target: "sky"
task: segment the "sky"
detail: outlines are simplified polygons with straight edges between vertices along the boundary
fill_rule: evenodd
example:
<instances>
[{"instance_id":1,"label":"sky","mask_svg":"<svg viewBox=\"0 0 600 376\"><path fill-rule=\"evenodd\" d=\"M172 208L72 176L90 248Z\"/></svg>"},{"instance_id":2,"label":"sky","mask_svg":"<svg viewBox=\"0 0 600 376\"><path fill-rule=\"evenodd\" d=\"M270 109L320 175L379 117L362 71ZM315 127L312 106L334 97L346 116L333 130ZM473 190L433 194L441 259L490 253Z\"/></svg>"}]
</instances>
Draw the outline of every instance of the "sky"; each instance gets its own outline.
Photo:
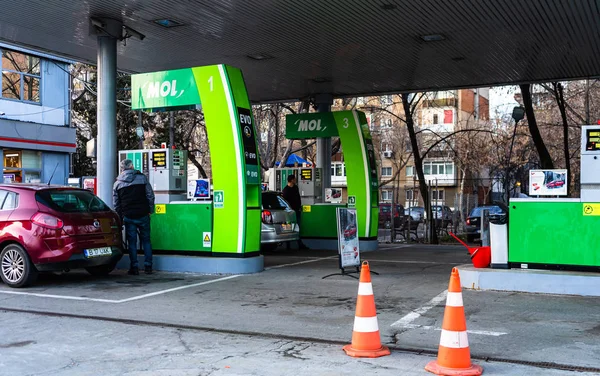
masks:
<instances>
[{"instance_id":1,"label":"sky","mask_svg":"<svg viewBox=\"0 0 600 376\"><path fill-rule=\"evenodd\" d=\"M507 114L511 116L513 108L519 104L514 100L514 93L519 90L517 86L501 86L499 87L495 87L490 89L489 99L490 105L490 118L495 119L493 118L502 117Z\"/></svg>"}]
</instances>

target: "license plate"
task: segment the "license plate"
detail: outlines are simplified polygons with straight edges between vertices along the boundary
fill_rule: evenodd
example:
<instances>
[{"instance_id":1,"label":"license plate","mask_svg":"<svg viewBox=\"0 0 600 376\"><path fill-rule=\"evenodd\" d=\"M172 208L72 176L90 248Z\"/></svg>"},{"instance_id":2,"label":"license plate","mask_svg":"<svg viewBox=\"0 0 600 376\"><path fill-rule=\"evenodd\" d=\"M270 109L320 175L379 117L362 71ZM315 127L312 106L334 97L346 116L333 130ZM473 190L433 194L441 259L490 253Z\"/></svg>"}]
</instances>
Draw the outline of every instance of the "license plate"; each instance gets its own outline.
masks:
<instances>
[{"instance_id":1,"label":"license plate","mask_svg":"<svg viewBox=\"0 0 600 376\"><path fill-rule=\"evenodd\" d=\"M110 247L102 247L104 248L88 249L84 250L84 254L86 258L90 258L102 256L112 255L112 251Z\"/></svg>"},{"instance_id":2,"label":"license plate","mask_svg":"<svg viewBox=\"0 0 600 376\"><path fill-rule=\"evenodd\" d=\"M282 224L281 226L281 230L284 232L288 232L293 230L293 225L291 224Z\"/></svg>"}]
</instances>

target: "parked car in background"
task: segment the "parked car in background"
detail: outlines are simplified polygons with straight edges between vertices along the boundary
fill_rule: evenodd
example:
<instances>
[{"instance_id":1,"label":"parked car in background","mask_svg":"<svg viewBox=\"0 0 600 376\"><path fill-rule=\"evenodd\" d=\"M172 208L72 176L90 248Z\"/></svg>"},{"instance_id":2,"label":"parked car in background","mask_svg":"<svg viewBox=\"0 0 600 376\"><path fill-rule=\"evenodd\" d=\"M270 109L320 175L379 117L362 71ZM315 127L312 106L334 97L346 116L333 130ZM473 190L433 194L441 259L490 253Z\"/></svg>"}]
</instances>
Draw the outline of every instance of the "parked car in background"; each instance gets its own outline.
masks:
<instances>
[{"instance_id":1,"label":"parked car in background","mask_svg":"<svg viewBox=\"0 0 600 376\"><path fill-rule=\"evenodd\" d=\"M410 220L414 222L423 222L425 209L424 207L413 207L409 208L405 208L404 212L406 216L410 216Z\"/></svg>"},{"instance_id":2,"label":"parked car in background","mask_svg":"<svg viewBox=\"0 0 600 376\"><path fill-rule=\"evenodd\" d=\"M497 205L488 205L474 208L469 214L466 221L465 231L467 235L467 241L472 242L481 237L481 222L482 210L486 209L489 210L490 221L499 221L506 218L506 211Z\"/></svg>"},{"instance_id":3,"label":"parked car in background","mask_svg":"<svg viewBox=\"0 0 600 376\"><path fill-rule=\"evenodd\" d=\"M34 283L39 273L80 268L85 268L91 275L105 275L111 272L123 255L121 225L118 215L89 190L41 185L11 184L0 184L0 244L4 245L0 252L0 275L4 283L11 287L23 287Z\"/></svg>"},{"instance_id":4,"label":"parked car in background","mask_svg":"<svg viewBox=\"0 0 600 376\"><path fill-rule=\"evenodd\" d=\"M432 211L433 217L436 221L435 225L439 228L441 227L445 228L452 224L453 217L453 213L449 206L443 205L432 205ZM426 210L424 213L424 218L427 219L428 217Z\"/></svg>"},{"instance_id":5,"label":"parked car in background","mask_svg":"<svg viewBox=\"0 0 600 376\"><path fill-rule=\"evenodd\" d=\"M261 250L275 250L279 244L294 241L298 241L300 237L299 227L297 224L296 214L291 208L288 202L282 197L280 193L272 191L262 192L262 206L261 241Z\"/></svg>"},{"instance_id":6,"label":"parked car in background","mask_svg":"<svg viewBox=\"0 0 600 376\"><path fill-rule=\"evenodd\" d=\"M378 223L380 228L390 228L392 220L392 205L389 203L379 203L379 219ZM397 204L393 213L394 219L394 228L401 228L405 220L404 209L403 205Z\"/></svg>"}]
</instances>

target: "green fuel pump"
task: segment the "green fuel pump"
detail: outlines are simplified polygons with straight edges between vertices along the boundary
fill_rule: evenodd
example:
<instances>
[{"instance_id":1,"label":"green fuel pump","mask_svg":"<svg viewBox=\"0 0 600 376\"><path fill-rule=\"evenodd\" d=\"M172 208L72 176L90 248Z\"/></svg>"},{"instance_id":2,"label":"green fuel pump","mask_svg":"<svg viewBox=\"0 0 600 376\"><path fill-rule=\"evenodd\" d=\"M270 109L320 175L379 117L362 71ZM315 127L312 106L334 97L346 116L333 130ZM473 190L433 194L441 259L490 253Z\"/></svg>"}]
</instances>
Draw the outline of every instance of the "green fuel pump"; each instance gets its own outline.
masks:
<instances>
[{"instance_id":1,"label":"green fuel pump","mask_svg":"<svg viewBox=\"0 0 600 376\"><path fill-rule=\"evenodd\" d=\"M171 149L124 151L120 155L129 156L142 170L146 170L157 194L155 213L152 218L152 241L156 253L167 255L190 255L204 257L200 263L191 256L185 259L164 257L164 261L170 270L234 273L248 273L260 271L263 267L262 256L259 255L261 218L261 190L259 176L259 158L250 103L241 70L225 65L215 65L132 75L132 109L148 111L184 110L202 108L205 118L211 157L213 193L212 200L198 201L187 201L187 156L185 152ZM196 264L197 268L189 270L192 263Z\"/></svg>"}]
</instances>

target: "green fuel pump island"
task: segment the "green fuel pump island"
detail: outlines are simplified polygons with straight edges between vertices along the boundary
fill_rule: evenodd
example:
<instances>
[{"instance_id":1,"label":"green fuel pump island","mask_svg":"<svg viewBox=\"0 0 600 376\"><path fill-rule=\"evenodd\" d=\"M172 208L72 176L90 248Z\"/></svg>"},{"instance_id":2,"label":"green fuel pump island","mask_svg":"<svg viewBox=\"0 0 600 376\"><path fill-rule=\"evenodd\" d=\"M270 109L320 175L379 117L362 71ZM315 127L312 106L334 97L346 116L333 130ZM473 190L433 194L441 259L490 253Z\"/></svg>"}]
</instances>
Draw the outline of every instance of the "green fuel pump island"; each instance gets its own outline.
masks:
<instances>
[{"instance_id":1,"label":"green fuel pump island","mask_svg":"<svg viewBox=\"0 0 600 376\"><path fill-rule=\"evenodd\" d=\"M203 108L211 155L213 195L211 201L209 185L207 189L207 200L194 201L188 200L187 155L184 151L168 149L120 151L120 159L129 158L134 162L135 168L147 174L156 195L155 213L152 217L152 244L157 256L157 269L217 273L249 273L263 270L263 259L260 255L261 197L259 174L259 161L250 103L241 70L225 65L216 65L132 75L132 110L157 111L184 110Z\"/></svg>"},{"instance_id":2,"label":"green fuel pump island","mask_svg":"<svg viewBox=\"0 0 600 376\"><path fill-rule=\"evenodd\" d=\"M509 266L516 268L534 268L584 270L600 271L600 247L597 236L600 230L600 126L582 126L580 179L581 183L581 198L569 199L550 198L536 199L511 199L509 211ZM543 183L552 188L558 185L553 182Z\"/></svg>"},{"instance_id":3,"label":"green fuel pump island","mask_svg":"<svg viewBox=\"0 0 600 376\"><path fill-rule=\"evenodd\" d=\"M361 251L377 250L378 200L378 176L372 140L365 114L359 111L340 111L291 115L286 115L286 138L291 139L302 139L340 137L346 169L347 187L348 197L353 197L351 205L356 208L360 246ZM302 241L311 248L322 249L338 249L336 211L338 207L346 207L347 205L328 202L324 190L332 187L323 187L321 178L323 173L329 173L331 166L316 166L315 170L307 167L295 168L278 168L271 171L269 184L270 189L280 191L285 185L290 174L296 175L303 202L302 221L300 227Z\"/></svg>"}]
</instances>

